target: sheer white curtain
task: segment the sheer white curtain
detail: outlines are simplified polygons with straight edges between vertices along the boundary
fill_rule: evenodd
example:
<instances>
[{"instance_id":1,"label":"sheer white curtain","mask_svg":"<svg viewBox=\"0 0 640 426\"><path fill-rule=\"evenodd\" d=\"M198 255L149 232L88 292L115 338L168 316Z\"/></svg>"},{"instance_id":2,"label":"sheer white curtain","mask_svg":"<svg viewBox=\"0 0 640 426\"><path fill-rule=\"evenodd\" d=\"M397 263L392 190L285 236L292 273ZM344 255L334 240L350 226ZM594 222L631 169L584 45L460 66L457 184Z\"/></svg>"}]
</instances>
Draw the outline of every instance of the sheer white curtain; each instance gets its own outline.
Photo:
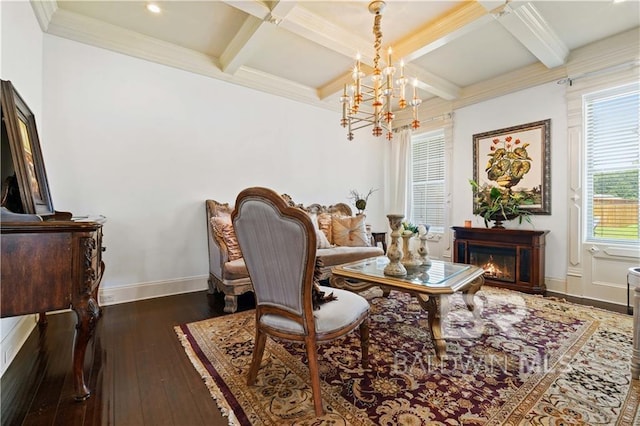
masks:
<instances>
[{"instance_id":1,"label":"sheer white curtain","mask_svg":"<svg viewBox=\"0 0 640 426\"><path fill-rule=\"evenodd\" d=\"M411 169L410 155L411 149L411 129L407 127L401 130L391 142L387 144L385 175L385 205L386 213L402 214L406 217L409 212L409 206L411 206L411 192L409 188L410 183Z\"/></svg>"}]
</instances>

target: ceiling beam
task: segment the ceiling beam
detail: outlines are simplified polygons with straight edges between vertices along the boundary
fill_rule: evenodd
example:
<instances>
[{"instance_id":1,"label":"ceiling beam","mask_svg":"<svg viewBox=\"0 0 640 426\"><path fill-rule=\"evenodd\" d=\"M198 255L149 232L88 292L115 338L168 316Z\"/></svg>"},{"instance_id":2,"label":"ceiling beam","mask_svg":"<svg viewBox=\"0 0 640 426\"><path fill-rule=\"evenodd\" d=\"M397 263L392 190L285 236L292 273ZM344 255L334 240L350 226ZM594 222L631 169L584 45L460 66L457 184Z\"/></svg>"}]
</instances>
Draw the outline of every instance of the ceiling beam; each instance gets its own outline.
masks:
<instances>
[{"instance_id":1,"label":"ceiling beam","mask_svg":"<svg viewBox=\"0 0 640 426\"><path fill-rule=\"evenodd\" d=\"M277 25L281 28L340 54L354 58L359 52L362 64L372 66L375 53L372 40L366 40L298 5L294 2L278 2L272 11L263 3L257 0L249 2L238 2L227 0L228 4L239 9L264 22L271 15L276 15L278 20ZM492 19L484 7L474 1L464 3L459 7L441 17L420 31L394 45L394 52L407 63L474 30ZM253 21L249 18L220 58L223 71L234 73L250 56L255 46L252 39L261 38L264 24ZM415 66L406 68L419 80L418 88L448 100L457 98L460 92L460 88L443 78ZM319 98L323 100L341 91L345 84L351 83L351 72L350 71L317 89ZM275 8L285 3L290 7L284 13L276 13Z\"/></svg>"},{"instance_id":2,"label":"ceiling beam","mask_svg":"<svg viewBox=\"0 0 640 426\"><path fill-rule=\"evenodd\" d=\"M268 6L264 3L258 0L241 1L239 2L235 0L222 0L220 1L243 12L251 16L253 16L261 20L263 20L269 15L271 11Z\"/></svg>"},{"instance_id":3,"label":"ceiling beam","mask_svg":"<svg viewBox=\"0 0 640 426\"><path fill-rule=\"evenodd\" d=\"M569 54L569 49L562 41L551 26L543 17L534 5L528 2L516 2L506 3L496 8L492 8L496 3L492 1L482 2L495 19L548 68L553 68L565 64Z\"/></svg>"},{"instance_id":4,"label":"ceiling beam","mask_svg":"<svg viewBox=\"0 0 640 426\"><path fill-rule=\"evenodd\" d=\"M347 30L317 15L303 7L297 6L290 12L280 25L280 27L289 31L312 42L348 57L355 58L358 53L361 55L361 62L368 64L373 64L374 49L372 42L354 34Z\"/></svg>"},{"instance_id":5,"label":"ceiling beam","mask_svg":"<svg viewBox=\"0 0 640 426\"><path fill-rule=\"evenodd\" d=\"M266 5L259 1L247 2L241 2L227 1L228 4L241 10L249 15L245 20L243 24L219 58L222 71L230 74L234 74L252 57L254 53L277 27L291 10L295 7L295 2L277 2L270 10Z\"/></svg>"},{"instance_id":6,"label":"ceiling beam","mask_svg":"<svg viewBox=\"0 0 640 426\"><path fill-rule=\"evenodd\" d=\"M410 62L431 52L473 31L491 21L492 17L488 13L484 7L475 1L470 1L439 17L421 29L411 34L407 37L395 43L393 47L394 55L403 58L406 62Z\"/></svg>"},{"instance_id":7,"label":"ceiling beam","mask_svg":"<svg viewBox=\"0 0 640 426\"><path fill-rule=\"evenodd\" d=\"M408 63L405 67L405 76L411 77L416 79L416 87L419 89L437 96L446 100L455 100L460 96L461 88L447 80L432 73L420 67ZM412 80L409 84L413 84Z\"/></svg>"},{"instance_id":8,"label":"ceiling beam","mask_svg":"<svg viewBox=\"0 0 640 426\"><path fill-rule=\"evenodd\" d=\"M222 71L231 74L233 74L252 57L253 53L258 49L264 40L276 27L252 16L248 16L241 27L227 46L219 58Z\"/></svg>"},{"instance_id":9,"label":"ceiling beam","mask_svg":"<svg viewBox=\"0 0 640 426\"><path fill-rule=\"evenodd\" d=\"M405 59L407 74L418 79L417 87L422 90L448 100L456 99L460 93L460 88L444 78L435 75L410 63L412 61L467 34L488 23L493 19L484 7L475 1L465 2L460 6L430 23L422 29L403 39L393 45L394 56ZM340 77L319 88L318 92L320 99L331 96L342 89L345 84L351 83L351 73L346 73ZM368 42L370 47L359 51L372 51L372 42ZM348 40L352 43L351 39L343 36L339 40ZM363 58L363 62L372 65L372 61L368 61Z\"/></svg>"}]
</instances>

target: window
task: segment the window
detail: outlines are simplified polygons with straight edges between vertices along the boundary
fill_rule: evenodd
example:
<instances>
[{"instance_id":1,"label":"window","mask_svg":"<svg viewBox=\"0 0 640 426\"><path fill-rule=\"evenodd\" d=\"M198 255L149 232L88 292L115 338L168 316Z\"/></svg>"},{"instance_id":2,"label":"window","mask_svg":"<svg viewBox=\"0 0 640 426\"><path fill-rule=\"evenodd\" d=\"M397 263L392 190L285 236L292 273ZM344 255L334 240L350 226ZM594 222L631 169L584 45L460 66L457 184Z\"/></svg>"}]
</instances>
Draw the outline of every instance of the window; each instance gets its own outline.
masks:
<instances>
[{"instance_id":1,"label":"window","mask_svg":"<svg viewBox=\"0 0 640 426\"><path fill-rule=\"evenodd\" d=\"M583 97L585 120L586 162L586 239L592 241L603 241L625 243L638 243L640 239L638 224L639 220L640 166L640 139L639 135L640 95L637 84L589 94Z\"/></svg>"},{"instance_id":2,"label":"window","mask_svg":"<svg viewBox=\"0 0 640 426\"><path fill-rule=\"evenodd\" d=\"M411 203L410 220L416 224L430 224L430 232L444 232L445 220L445 141L443 130L434 131L412 136L411 147Z\"/></svg>"}]
</instances>

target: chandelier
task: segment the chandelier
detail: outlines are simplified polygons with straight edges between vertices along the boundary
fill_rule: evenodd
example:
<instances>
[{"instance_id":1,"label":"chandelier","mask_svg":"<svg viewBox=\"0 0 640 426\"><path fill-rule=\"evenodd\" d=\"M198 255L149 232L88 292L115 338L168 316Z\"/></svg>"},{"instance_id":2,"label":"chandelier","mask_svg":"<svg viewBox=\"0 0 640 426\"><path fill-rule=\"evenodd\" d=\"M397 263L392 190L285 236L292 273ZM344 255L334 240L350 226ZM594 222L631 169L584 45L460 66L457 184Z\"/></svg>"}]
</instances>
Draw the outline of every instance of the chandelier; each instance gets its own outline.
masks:
<instances>
[{"instance_id":1,"label":"chandelier","mask_svg":"<svg viewBox=\"0 0 640 426\"><path fill-rule=\"evenodd\" d=\"M394 81L396 70L392 61L392 50L389 46L387 53L387 66L381 69L380 60L380 51L382 44L382 33L380 26L383 11L386 4L381 0L373 0L368 7L369 12L375 15L373 29L375 55L373 59L374 68L368 85L364 80L365 75L361 68L361 58L359 52L352 73L353 83L344 85L344 90L340 100L342 104L342 113L341 126L347 128L347 139L351 141L354 137L353 131L373 125L372 132L373 136L380 137L385 130L387 140L393 140L393 120L395 116L391 100L397 99L397 108L404 109L409 105L412 109L412 119L411 126L414 130L420 127L420 122L418 118L418 107L423 101L416 96L417 79L413 79L413 97L407 102L405 95L406 87L409 80L404 74L404 62L400 61L400 77Z\"/></svg>"}]
</instances>

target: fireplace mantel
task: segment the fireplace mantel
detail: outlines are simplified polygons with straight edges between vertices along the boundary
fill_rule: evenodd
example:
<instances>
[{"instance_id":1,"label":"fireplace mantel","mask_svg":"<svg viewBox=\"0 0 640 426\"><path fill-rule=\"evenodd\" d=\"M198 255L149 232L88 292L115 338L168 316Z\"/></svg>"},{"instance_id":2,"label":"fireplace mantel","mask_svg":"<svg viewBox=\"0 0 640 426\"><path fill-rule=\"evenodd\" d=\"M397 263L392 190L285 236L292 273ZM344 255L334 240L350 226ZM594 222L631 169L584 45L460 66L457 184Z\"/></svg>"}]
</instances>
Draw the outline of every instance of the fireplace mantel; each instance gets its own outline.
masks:
<instances>
[{"instance_id":1,"label":"fireplace mantel","mask_svg":"<svg viewBox=\"0 0 640 426\"><path fill-rule=\"evenodd\" d=\"M544 279L545 275L545 240L546 230L539 231L511 229L452 227L454 231L454 262L472 264L485 269L485 282L490 285L537 294L544 294L546 290Z\"/></svg>"}]
</instances>

